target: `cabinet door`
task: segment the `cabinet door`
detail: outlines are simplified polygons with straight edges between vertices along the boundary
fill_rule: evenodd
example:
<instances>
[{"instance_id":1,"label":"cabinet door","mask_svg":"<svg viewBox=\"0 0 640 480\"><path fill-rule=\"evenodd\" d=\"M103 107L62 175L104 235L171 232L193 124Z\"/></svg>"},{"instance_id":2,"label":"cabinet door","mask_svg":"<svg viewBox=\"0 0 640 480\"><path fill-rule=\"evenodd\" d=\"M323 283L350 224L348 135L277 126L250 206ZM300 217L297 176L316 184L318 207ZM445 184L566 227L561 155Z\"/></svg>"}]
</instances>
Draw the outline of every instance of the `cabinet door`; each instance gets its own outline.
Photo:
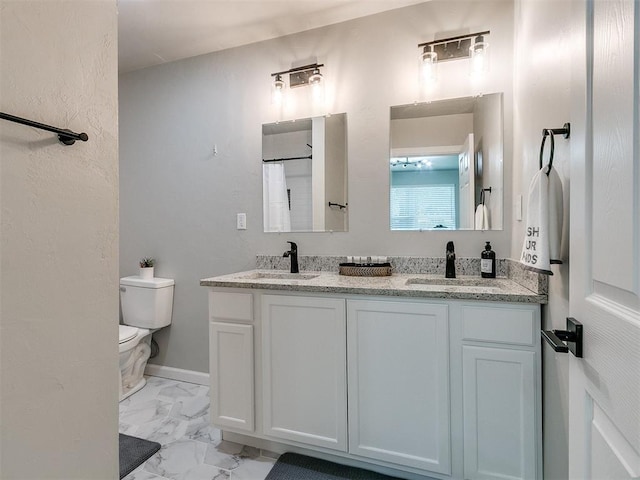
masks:
<instances>
[{"instance_id":1,"label":"cabinet door","mask_svg":"<svg viewBox=\"0 0 640 480\"><path fill-rule=\"evenodd\" d=\"M536 437L537 433L535 417L535 353L531 351L469 346L463 346L463 406L464 428L464 467L465 479L525 479L532 480L536 478Z\"/></svg>"},{"instance_id":2,"label":"cabinet door","mask_svg":"<svg viewBox=\"0 0 640 480\"><path fill-rule=\"evenodd\" d=\"M346 451L346 343L345 299L291 296L263 295L262 301L263 426L265 435L343 451Z\"/></svg>"},{"instance_id":3,"label":"cabinet door","mask_svg":"<svg viewBox=\"0 0 640 480\"><path fill-rule=\"evenodd\" d=\"M254 380L253 357L253 326L228 323L210 322L210 346L211 420L213 424L219 427L231 427L238 430L254 431Z\"/></svg>"},{"instance_id":4,"label":"cabinet door","mask_svg":"<svg viewBox=\"0 0 640 480\"><path fill-rule=\"evenodd\" d=\"M448 306L439 304L348 300L347 329L348 347L349 453L444 474L451 473L451 453Z\"/></svg>"}]
</instances>

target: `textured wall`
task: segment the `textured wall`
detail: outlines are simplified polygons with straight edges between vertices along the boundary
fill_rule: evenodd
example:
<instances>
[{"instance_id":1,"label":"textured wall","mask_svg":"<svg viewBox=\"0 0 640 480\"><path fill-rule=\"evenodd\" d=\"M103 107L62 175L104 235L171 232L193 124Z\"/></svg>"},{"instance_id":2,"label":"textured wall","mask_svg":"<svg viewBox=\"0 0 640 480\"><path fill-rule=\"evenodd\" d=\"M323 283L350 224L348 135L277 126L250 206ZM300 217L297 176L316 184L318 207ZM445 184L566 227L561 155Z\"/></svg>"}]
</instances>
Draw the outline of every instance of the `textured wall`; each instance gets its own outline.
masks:
<instances>
[{"instance_id":1,"label":"textured wall","mask_svg":"<svg viewBox=\"0 0 640 480\"><path fill-rule=\"evenodd\" d=\"M418 99L418 43L462 33L491 29L492 70L480 85L469 80L467 61L442 63L439 84L430 94L433 99L467 96L481 92L505 92L505 158L510 159L512 114L513 3L506 1L433 1L290 36L124 74L120 77L121 237L120 275L137 274L137 259L149 254L158 258L157 275L176 279L173 325L156 335L162 351L154 362L168 366L207 372L208 368L207 296L198 279L253 268L256 254L281 254L287 248L286 239L298 242L300 254L392 255L443 256L447 240L453 240L460 257L479 256L486 240L490 240L500 258L509 256L511 243L510 202L506 204L504 232L390 232L389 223L388 187L389 125L390 106L408 104ZM347 113L349 232L342 233L264 234L262 224L261 125L279 120L270 102L270 73L316 59L325 64L326 96L331 113ZM284 118L304 118L320 113L306 102L306 88L296 90L296 106L284 113ZM237 212L247 212L247 231L235 230ZM505 169L505 178L510 178L511 167ZM507 181L506 194L509 199L511 191ZM215 144L219 154L212 155Z\"/></svg>"},{"instance_id":2,"label":"textured wall","mask_svg":"<svg viewBox=\"0 0 640 480\"><path fill-rule=\"evenodd\" d=\"M0 120L1 287L0 400L0 479L114 479L118 471L118 360L117 337L118 295L117 21L115 0L53 2L47 1L1 1L0 6L0 111L89 134L89 141L70 146L61 145L54 134Z\"/></svg>"},{"instance_id":3,"label":"textured wall","mask_svg":"<svg viewBox=\"0 0 640 480\"><path fill-rule=\"evenodd\" d=\"M524 216L530 180L539 169L539 151L542 138L541 134L542 128L558 128L570 120L571 50L571 2L517 0L516 5L516 51L514 89L514 155L513 192L524 196ZM568 478L567 462L568 454L568 355L556 353L543 343L544 421L544 468L545 478L560 480ZM549 303L543 307L544 329L564 329L569 310L568 226L570 173L569 142L560 136L556 136L554 164L563 182L565 215L564 256L566 264L551 267L554 273L549 280ZM523 222L513 221L512 258L520 259L523 237Z\"/></svg>"}]
</instances>

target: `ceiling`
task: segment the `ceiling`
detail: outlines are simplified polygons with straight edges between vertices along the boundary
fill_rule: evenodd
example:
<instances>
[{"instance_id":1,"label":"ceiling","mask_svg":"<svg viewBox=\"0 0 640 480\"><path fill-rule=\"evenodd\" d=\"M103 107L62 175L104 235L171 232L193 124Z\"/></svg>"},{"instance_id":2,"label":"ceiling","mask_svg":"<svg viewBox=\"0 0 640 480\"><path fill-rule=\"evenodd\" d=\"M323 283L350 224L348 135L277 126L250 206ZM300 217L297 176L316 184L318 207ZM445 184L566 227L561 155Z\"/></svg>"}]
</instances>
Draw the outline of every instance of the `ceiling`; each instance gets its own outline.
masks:
<instances>
[{"instance_id":1,"label":"ceiling","mask_svg":"<svg viewBox=\"0 0 640 480\"><path fill-rule=\"evenodd\" d=\"M426 0L118 0L119 64L120 73L265 40L312 29L414 4L421 3Z\"/></svg>"}]
</instances>

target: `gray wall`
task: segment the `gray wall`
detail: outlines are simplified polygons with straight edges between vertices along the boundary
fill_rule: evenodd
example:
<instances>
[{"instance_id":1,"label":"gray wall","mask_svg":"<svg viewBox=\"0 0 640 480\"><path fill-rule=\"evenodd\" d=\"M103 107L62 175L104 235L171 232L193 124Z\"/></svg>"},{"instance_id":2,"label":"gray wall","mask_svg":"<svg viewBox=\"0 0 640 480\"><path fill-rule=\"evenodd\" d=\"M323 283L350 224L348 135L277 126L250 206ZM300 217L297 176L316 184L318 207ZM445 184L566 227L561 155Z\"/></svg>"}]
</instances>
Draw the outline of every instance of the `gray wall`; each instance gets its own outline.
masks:
<instances>
[{"instance_id":1,"label":"gray wall","mask_svg":"<svg viewBox=\"0 0 640 480\"><path fill-rule=\"evenodd\" d=\"M514 164L513 187L514 194L522 194L524 198L524 215L526 215L526 200L531 179L539 169L539 154L542 128L558 128L571 119L570 99L572 42L582 40L571 35L571 2L517 0L516 5L516 51L514 111ZM568 355L556 353L543 343L544 420L544 479L559 480L568 478ZM543 319L546 329L565 329L565 318L569 313L569 279L568 250L569 236L568 227L570 175L570 142L556 135L554 165L562 179L565 211L564 257L566 261L563 265L551 267L554 275L550 277L549 304L543 307ZM524 236L523 222L514 221L513 225L512 248L512 258L519 260Z\"/></svg>"},{"instance_id":2,"label":"gray wall","mask_svg":"<svg viewBox=\"0 0 640 480\"><path fill-rule=\"evenodd\" d=\"M118 186L117 99L117 13L115 0L54 2L50 1L1 1L0 6L0 95L1 111L89 134L89 141L69 146L60 145L55 134L1 120L0 125L0 203L2 207L0 274L0 479L113 479L118 477Z\"/></svg>"},{"instance_id":3,"label":"gray wall","mask_svg":"<svg viewBox=\"0 0 640 480\"><path fill-rule=\"evenodd\" d=\"M433 1L311 31L124 74L120 77L121 239L120 276L136 274L138 258L153 255L157 260L156 275L176 279L173 325L156 335L162 351L153 362L166 366L208 372L207 295L198 282L201 278L254 268L256 254L281 254L287 248L286 239L298 242L300 254L391 255L443 256L447 240L454 240L458 256L479 256L487 239L502 259L511 252L511 202L505 204L505 231L490 232L393 232L389 231L389 106L409 104L421 99L418 78L418 43L466 32L491 30L491 73L480 83L470 81L467 61L442 63L439 82L429 94L429 100L505 91L505 178L510 178L512 144L513 2L506 1ZM348 113L348 174L349 232L341 233L263 234L261 186L261 124L289 118L308 118L321 113L303 100L282 114L272 108L270 96L270 74L313 59L325 64L327 111ZM237 212L247 212L247 231L235 230ZM295 93L301 99L307 96L304 87ZM508 199L512 193L507 183L505 191Z\"/></svg>"}]
</instances>

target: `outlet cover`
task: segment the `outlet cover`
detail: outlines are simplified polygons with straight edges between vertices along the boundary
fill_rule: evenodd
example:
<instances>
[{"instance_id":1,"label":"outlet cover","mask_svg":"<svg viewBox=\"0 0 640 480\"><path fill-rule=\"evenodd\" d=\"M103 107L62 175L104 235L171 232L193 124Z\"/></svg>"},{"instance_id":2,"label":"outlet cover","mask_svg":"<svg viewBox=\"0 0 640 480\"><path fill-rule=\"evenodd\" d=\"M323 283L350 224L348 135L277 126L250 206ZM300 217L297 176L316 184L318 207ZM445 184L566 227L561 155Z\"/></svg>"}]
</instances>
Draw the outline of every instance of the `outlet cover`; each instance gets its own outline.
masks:
<instances>
[{"instance_id":1,"label":"outlet cover","mask_svg":"<svg viewBox=\"0 0 640 480\"><path fill-rule=\"evenodd\" d=\"M247 227L246 222L246 213L238 213L237 216L237 229L240 230L246 230Z\"/></svg>"}]
</instances>

